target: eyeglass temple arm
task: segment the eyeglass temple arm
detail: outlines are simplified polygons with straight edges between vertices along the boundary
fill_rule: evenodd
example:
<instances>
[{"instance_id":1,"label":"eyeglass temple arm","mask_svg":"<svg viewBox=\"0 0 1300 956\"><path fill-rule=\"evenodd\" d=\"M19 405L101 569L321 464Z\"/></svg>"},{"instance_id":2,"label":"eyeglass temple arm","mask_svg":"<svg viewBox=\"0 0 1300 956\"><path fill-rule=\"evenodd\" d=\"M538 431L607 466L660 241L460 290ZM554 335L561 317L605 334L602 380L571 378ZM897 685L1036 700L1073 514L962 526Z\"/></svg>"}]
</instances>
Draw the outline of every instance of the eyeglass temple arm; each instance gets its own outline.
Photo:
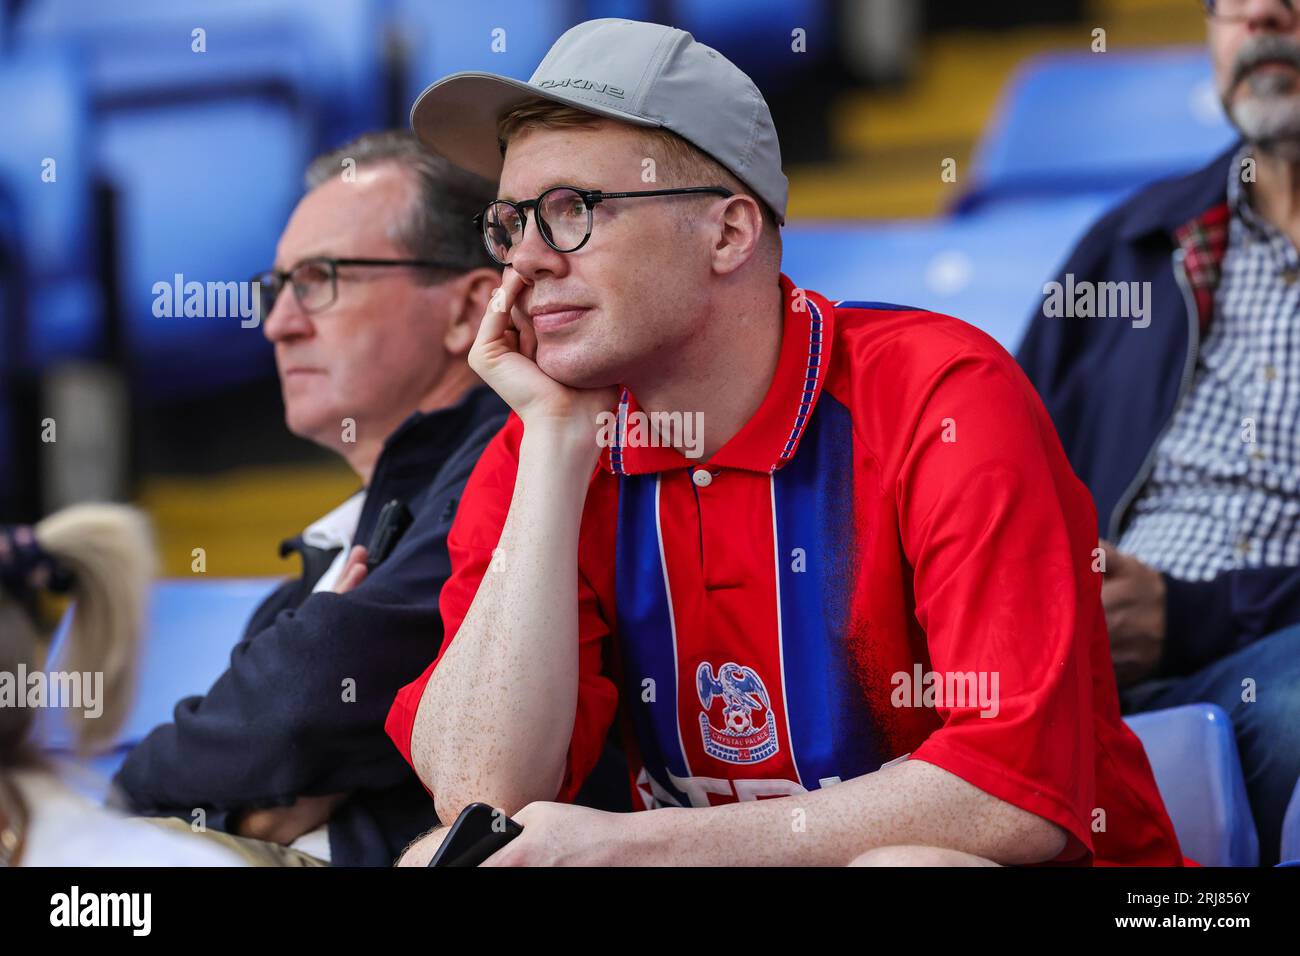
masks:
<instances>
[{"instance_id":1,"label":"eyeglass temple arm","mask_svg":"<svg viewBox=\"0 0 1300 956\"><path fill-rule=\"evenodd\" d=\"M580 191L582 195L592 201L611 198L626 198L647 197L695 193L711 193L720 195L724 197L731 197L734 193L724 187L681 187L667 189L621 192Z\"/></svg>"},{"instance_id":2,"label":"eyeglass temple arm","mask_svg":"<svg viewBox=\"0 0 1300 956\"><path fill-rule=\"evenodd\" d=\"M440 267L445 264L433 260L423 259L382 259L360 258L341 258L330 260L322 260L331 262L336 266L340 265L347 266L417 266Z\"/></svg>"}]
</instances>

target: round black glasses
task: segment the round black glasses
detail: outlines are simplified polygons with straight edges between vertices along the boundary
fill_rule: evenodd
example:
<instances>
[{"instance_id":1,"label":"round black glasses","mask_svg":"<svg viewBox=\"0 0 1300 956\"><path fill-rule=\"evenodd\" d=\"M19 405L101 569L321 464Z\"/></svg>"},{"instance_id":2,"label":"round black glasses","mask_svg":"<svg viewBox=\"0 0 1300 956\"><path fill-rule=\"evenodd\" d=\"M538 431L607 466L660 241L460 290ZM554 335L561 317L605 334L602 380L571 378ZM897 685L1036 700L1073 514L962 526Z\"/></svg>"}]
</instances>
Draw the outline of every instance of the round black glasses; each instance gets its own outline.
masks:
<instances>
[{"instance_id":1,"label":"round black glasses","mask_svg":"<svg viewBox=\"0 0 1300 956\"><path fill-rule=\"evenodd\" d=\"M501 265L509 265L513 249L523 238L530 209L534 212L539 231L548 246L560 253L570 253L582 248L590 238L593 225L593 208L602 200L699 194L713 194L724 197L735 195L731 190L718 186L686 187L626 192L605 192L560 185L546 190L537 199L520 201L496 200L474 219L475 226L480 229L486 248L494 260Z\"/></svg>"}]
</instances>

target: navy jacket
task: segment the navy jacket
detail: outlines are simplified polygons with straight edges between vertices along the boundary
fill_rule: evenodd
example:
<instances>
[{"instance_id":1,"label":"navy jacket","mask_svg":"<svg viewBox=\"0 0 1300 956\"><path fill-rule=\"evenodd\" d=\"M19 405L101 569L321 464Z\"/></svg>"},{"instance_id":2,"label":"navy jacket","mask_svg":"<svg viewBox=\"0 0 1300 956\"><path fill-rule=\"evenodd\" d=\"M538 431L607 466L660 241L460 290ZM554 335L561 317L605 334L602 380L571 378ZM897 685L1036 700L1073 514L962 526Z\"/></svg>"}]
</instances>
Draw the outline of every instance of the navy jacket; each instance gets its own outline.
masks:
<instances>
[{"instance_id":1,"label":"navy jacket","mask_svg":"<svg viewBox=\"0 0 1300 956\"><path fill-rule=\"evenodd\" d=\"M1151 282L1149 327L1137 327L1125 318L1058 318L1037 311L1016 356L1050 412L1073 468L1093 494L1097 506L1100 534L1117 543L1131 505L1152 469L1156 444L1169 424L1177 404L1190 387L1203 330L1201 313L1184 267L1184 253L1174 231L1227 202L1229 168L1239 146L1235 146L1198 172L1152 185L1101 218L1075 248L1057 278L1063 285L1070 274L1076 282ZM1231 570L1206 583L1167 579L1167 637L1160 675L1188 674L1284 626L1300 621L1300 567Z\"/></svg>"},{"instance_id":2,"label":"navy jacket","mask_svg":"<svg viewBox=\"0 0 1300 956\"><path fill-rule=\"evenodd\" d=\"M375 468L354 540L367 543L381 508L392 499L404 501L415 518L388 558L348 595L309 592L329 562L316 561L301 580L286 582L255 612L224 673L205 696L187 697L176 706L173 722L156 727L128 756L115 780L136 813L189 817L194 808L205 808L208 827L225 830L231 811L288 805L301 795L351 794L329 819L330 854L335 865L390 865L408 842L437 823L432 799L383 731L385 718L397 690L420 675L443 641L437 596L450 571L446 540L462 489L483 448L504 422L509 408L488 388L480 385L453 408L412 416L388 439ZM355 701L344 701L344 680L355 680Z\"/></svg>"}]
</instances>

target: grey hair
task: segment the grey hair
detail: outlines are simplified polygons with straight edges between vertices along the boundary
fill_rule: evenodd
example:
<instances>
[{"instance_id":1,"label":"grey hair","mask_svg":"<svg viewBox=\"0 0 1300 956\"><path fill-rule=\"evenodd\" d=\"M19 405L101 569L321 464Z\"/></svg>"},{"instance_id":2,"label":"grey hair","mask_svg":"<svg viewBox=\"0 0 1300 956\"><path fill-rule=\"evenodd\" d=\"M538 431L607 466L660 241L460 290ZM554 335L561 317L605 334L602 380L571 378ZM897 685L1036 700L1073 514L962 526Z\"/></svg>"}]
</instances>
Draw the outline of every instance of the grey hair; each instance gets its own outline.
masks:
<instances>
[{"instance_id":1,"label":"grey hair","mask_svg":"<svg viewBox=\"0 0 1300 956\"><path fill-rule=\"evenodd\" d=\"M393 224L392 235L412 257L448 262L466 271L483 267L501 271L487 252L481 236L471 222L496 196L495 183L455 166L425 148L411 131L384 130L367 133L314 159L307 168L304 179L308 191L348 171L388 164L407 169L418 184L418 198L403 221Z\"/></svg>"}]
</instances>

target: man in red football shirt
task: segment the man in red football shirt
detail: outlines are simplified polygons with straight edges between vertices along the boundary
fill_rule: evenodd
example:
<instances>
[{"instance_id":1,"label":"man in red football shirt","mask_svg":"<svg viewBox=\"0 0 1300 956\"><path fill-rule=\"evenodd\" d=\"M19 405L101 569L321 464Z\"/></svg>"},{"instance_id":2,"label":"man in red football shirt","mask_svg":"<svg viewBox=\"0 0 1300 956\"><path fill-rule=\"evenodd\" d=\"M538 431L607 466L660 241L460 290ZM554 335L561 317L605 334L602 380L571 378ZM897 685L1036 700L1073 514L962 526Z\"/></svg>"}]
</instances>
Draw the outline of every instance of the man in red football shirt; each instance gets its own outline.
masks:
<instances>
[{"instance_id":1,"label":"man in red football shirt","mask_svg":"<svg viewBox=\"0 0 1300 956\"><path fill-rule=\"evenodd\" d=\"M472 351L471 365L515 410L471 476L449 541L454 571L440 598L447 636L436 662L394 702L387 729L433 796L446 823L473 801L500 807L525 827L491 864L1181 863L1178 845L1139 742L1121 722L1093 562L1095 515L1035 394L1011 358L984 334L953 319L902 307L830 302L779 274L787 186L768 109L746 75L678 29L610 19L579 25L559 40L528 84L478 74L451 76L423 93L411 121L425 143L461 166L500 177L500 197L478 220L491 253L509 268ZM566 804L594 765L617 712L624 726L637 804L653 813L611 814ZM422 866L446 832L436 830L409 848L402 863Z\"/></svg>"}]
</instances>

